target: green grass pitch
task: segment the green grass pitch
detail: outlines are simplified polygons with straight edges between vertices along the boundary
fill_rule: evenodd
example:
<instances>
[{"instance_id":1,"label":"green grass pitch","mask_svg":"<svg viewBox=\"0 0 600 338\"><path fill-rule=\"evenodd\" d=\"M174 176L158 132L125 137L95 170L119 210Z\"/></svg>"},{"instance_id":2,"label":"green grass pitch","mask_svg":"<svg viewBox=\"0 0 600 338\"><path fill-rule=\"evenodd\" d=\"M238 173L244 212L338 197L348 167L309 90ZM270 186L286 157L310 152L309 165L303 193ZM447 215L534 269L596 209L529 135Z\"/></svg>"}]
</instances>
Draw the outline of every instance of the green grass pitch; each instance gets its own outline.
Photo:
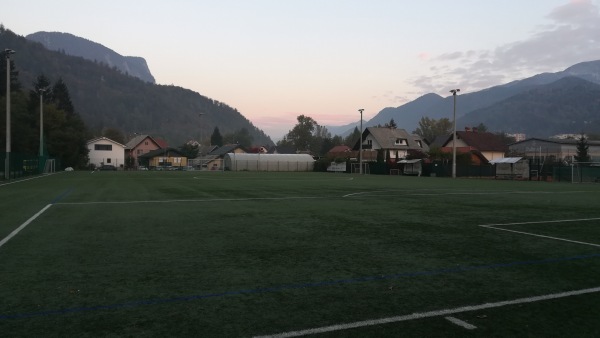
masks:
<instances>
[{"instance_id":1,"label":"green grass pitch","mask_svg":"<svg viewBox=\"0 0 600 338\"><path fill-rule=\"evenodd\" d=\"M0 289L0 337L98 337L182 336L207 337L250 337L283 333L507 301L600 287L600 185L578 184L315 173L198 172L70 172L0 185ZM450 316L472 325L471 330L451 322L443 315L332 330L319 337L572 336L597 336L600 332L600 292L458 312Z\"/></svg>"}]
</instances>

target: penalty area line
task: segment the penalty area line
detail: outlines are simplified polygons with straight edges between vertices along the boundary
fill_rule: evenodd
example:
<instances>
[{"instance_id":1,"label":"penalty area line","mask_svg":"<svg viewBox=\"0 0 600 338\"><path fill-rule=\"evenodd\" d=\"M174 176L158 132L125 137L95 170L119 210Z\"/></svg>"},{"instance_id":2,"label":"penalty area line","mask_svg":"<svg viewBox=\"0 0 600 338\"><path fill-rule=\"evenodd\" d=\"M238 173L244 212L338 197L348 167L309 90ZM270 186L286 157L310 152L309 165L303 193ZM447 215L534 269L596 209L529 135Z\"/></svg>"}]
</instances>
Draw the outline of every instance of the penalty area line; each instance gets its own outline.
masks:
<instances>
[{"instance_id":1,"label":"penalty area line","mask_svg":"<svg viewBox=\"0 0 600 338\"><path fill-rule=\"evenodd\" d=\"M16 229L11 232L8 236L0 241L0 247L7 243L10 239L16 235L27 226L36 219L48 209L53 205L49 204L46 206L37 213L30 218Z\"/></svg>"},{"instance_id":2,"label":"penalty area line","mask_svg":"<svg viewBox=\"0 0 600 338\"><path fill-rule=\"evenodd\" d=\"M365 327L412 320L444 316L444 317L460 313L476 311L514 305L557 299L580 295L600 292L600 286L594 288L584 289L524 298L512 300L469 306L426 312L412 314L371 320L360 321L351 323L340 324L297 331L284 332L272 335L256 336L253 338L280 338L295 337L321 333L332 332L349 329Z\"/></svg>"},{"instance_id":3,"label":"penalty area line","mask_svg":"<svg viewBox=\"0 0 600 338\"><path fill-rule=\"evenodd\" d=\"M572 243L585 245L589 246L600 247L600 244L578 241L562 238L532 233L502 228L498 226L523 225L553 223L580 222L600 220L600 218L587 218L585 219L577 219L557 220L543 221L521 222L510 223L500 224L496 224L478 225L479 227L496 230L537 237L542 238L555 240Z\"/></svg>"}]
</instances>

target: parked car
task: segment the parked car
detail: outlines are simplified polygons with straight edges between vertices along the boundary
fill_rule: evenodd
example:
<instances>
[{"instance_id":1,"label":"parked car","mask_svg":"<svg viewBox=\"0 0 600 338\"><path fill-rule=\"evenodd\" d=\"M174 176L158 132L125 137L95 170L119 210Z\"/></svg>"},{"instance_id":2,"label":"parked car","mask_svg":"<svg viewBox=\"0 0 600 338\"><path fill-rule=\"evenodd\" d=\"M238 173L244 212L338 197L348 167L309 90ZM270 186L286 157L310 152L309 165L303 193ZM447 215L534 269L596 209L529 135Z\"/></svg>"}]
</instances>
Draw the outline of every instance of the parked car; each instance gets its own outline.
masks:
<instances>
[{"instance_id":1,"label":"parked car","mask_svg":"<svg viewBox=\"0 0 600 338\"><path fill-rule=\"evenodd\" d=\"M118 169L113 165L103 165L99 167L99 170L104 171L115 171Z\"/></svg>"},{"instance_id":2,"label":"parked car","mask_svg":"<svg viewBox=\"0 0 600 338\"><path fill-rule=\"evenodd\" d=\"M139 165L138 170L143 171L148 171L148 168L145 166L140 166Z\"/></svg>"}]
</instances>

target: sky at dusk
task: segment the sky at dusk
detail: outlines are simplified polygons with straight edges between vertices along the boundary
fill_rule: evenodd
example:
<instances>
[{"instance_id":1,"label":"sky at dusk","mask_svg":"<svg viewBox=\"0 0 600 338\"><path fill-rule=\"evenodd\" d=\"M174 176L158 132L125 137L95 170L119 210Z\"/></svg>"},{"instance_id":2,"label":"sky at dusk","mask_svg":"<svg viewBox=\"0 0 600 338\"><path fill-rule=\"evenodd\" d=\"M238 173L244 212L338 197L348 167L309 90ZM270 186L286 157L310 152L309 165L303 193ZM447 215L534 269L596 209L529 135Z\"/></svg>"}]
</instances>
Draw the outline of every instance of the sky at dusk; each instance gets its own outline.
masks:
<instances>
[{"instance_id":1,"label":"sky at dusk","mask_svg":"<svg viewBox=\"0 0 600 338\"><path fill-rule=\"evenodd\" d=\"M359 120L358 108L364 108L364 117L367 121L385 107L397 107L427 93L436 93L446 97L451 88L460 88L463 94L540 73L560 71L576 63L600 59L600 0L529 0L481 1L471 0L439 1L369 0L173 0L169 1L61 0L47 1L12 1L1 6L0 23L17 34L24 36L39 31L66 32L97 42L123 55L144 57L157 83L185 87L235 108L276 141L293 127L299 114L313 117L320 125L343 125Z\"/></svg>"}]
</instances>

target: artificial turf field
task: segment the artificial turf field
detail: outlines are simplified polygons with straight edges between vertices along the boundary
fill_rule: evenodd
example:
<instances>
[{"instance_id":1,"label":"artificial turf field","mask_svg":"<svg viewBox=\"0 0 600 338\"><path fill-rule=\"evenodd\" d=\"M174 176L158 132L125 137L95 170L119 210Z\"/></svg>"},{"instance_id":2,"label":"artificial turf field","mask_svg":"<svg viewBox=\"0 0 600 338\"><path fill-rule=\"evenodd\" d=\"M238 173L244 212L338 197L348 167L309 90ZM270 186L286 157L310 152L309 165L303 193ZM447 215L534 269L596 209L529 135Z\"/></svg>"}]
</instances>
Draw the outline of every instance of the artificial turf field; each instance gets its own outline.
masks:
<instances>
[{"instance_id":1,"label":"artificial turf field","mask_svg":"<svg viewBox=\"0 0 600 338\"><path fill-rule=\"evenodd\" d=\"M167 337L243 337L303 334L322 337L598 337L600 329L600 184L581 184L314 173L216 172L72 172L0 184L0 336L6 337Z\"/></svg>"}]
</instances>

